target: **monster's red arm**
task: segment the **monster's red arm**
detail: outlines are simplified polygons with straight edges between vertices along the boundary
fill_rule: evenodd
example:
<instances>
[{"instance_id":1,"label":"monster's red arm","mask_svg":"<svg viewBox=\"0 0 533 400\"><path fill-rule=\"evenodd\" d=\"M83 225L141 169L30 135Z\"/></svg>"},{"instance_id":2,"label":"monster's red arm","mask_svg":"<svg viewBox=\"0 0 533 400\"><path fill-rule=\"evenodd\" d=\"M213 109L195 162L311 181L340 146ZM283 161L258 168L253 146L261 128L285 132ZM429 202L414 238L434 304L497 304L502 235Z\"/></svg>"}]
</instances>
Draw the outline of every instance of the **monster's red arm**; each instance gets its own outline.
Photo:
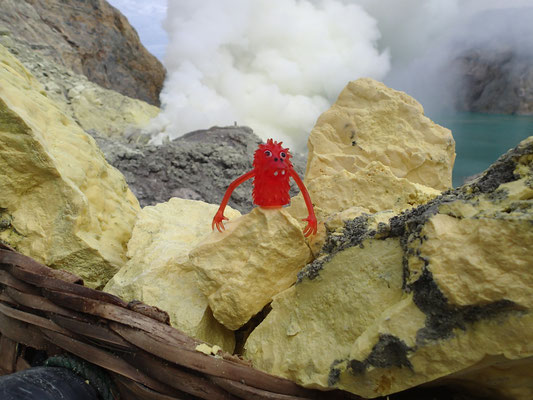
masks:
<instances>
[{"instance_id":1,"label":"monster's red arm","mask_svg":"<svg viewBox=\"0 0 533 400\"><path fill-rule=\"evenodd\" d=\"M233 181L229 186L226 191L218 210L213 219L212 224L212 228L214 231L215 225L219 232L225 229L222 221L229 219L223 216L225 208L234 189L242 183L251 178L255 175L255 169L254 169L241 176Z\"/></svg>"},{"instance_id":2,"label":"monster's red arm","mask_svg":"<svg viewBox=\"0 0 533 400\"><path fill-rule=\"evenodd\" d=\"M289 171L290 176L294 179L298 186L304 198L305 202L308 212L308 217L302 220L309 222L308 223L303 232L306 237L313 234L313 235L317 233L317 221L311 200L307 190L304 184L299 176L296 171L292 168L290 168Z\"/></svg>"}]
</instances>

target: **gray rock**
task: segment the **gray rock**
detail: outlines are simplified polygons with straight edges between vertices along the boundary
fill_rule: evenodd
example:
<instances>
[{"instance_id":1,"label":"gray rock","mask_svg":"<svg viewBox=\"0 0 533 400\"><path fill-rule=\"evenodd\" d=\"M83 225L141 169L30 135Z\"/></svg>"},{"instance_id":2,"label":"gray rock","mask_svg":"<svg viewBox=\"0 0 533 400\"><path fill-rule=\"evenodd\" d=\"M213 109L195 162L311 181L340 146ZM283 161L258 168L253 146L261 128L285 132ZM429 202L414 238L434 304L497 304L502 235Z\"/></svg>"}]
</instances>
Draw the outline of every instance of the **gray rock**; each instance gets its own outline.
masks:
<instances>
[{"instance_id":1,"label":"gray rock","mask_svg":"<svg viewBox=\"0 0 533 400\"><path fill-rule=\"evenodd\" d=\"M490 10L478 14L470 20L468 26L470 30L468 35L464 35L466 43L454 42L457 50L453 61L450 66L451 70L456 72L456 106L459 110L490 113L519 114L533 114L533 46L531 40L533 33L533 7Z\"/></svg>"},{"instance_id":2,"label":"gray rock","mask_svg":"<svg viewBox=\"0 0 533 400\"><path fill-rule=\"evenodd\" d=\"M110 139L91 132L109 162L123 173L129 186L143 207L167 201L172 197L178 197L203 201L216 204L220 202L229 184L244 173L252 169L253 154L261 140L249 127L230 126L232 127L215 127L205 130L194 131L174 140L158 145L147 144L147 138L142 135L133 135L129 138L118 138ZM251 180L237 187L229 201L230 206L242 212L248 212L253 208ZM303 155L293 154L292 160L297 172L303 177L306 160ZM298 193L297 187L292 181L291 195Z\"/></svg>"},{"instance_id":3,"label":"gray rock","mask_svg":"<svg viewBox=\"0 0 533 400\"><path fill-rule=\"evenodd\" d=\"M489 49L477 49L464 52L454 63L454 67L458 69L461 77L456 100L456 107L460 110L478 112L512 114L533 114L533 56L520 54L511 49L494 52Z\"/></svg>"},{"instance_id":4,"label":"gray rock","mask_svg":"<svg viewBox=\"0 0 533 400\"><path fill-rule=\"evenodd\" d=\"M0 36L0 44L16 57L43 86L46 96L55 102L63 113L72 119L85 131L97 131L104 136L123 136L126 131L138 129L158 114L159 109L140 100L125 96L113 90L106 89L95 83L89 81L85 75L75 73L51 58L33 50L32 46L22 40L8 36Z\"/></svg>"},{"instance_id":5,"label":"gray rock","mask_svg":"<svg viewBox=\"0 0 533 400\"><path fill-rule=\"evenodd\" d=\"M112 89L124 95L142 100L155 105L159 105L159 97L166 71L161 63L145 49L141 43L137 33L121 13L104 0L67 1L57 0L34 0L30 1L2 0L0 16L0 36L13 38L26 44L36 53L62 67L86 76L89 80L107 89Z\"/></svg>"}]
</instances>

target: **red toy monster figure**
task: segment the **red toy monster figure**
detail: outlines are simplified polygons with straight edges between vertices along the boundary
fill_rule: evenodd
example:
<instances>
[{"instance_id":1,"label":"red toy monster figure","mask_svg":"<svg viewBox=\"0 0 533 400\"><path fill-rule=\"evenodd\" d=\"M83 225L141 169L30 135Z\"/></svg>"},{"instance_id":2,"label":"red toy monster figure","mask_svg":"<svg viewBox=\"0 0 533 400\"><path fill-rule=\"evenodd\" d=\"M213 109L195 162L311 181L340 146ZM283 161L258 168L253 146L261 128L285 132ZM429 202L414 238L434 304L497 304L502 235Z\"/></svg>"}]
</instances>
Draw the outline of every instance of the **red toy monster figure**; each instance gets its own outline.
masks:
<instances>
[{"instance_id":1,"label":"red toy monster figure","mask_svg":"<svg viewBox=\"0 0 533 400\"><path fill-rule=\"evenodd\" d=\"M308 217L304 219L308 223L303 232L306 237L317 232L317 222L312 203L309 195L302 181L294 169L290 160L291 156L288 148L282 148L282 142L276 142L269 138L266 144L261 144L254 154L253 169L235 180L228 187L218 210L213 219L212 225L213 231L215 227L220 231L224 230L223 220L228 220L224 215L224 210L234 189L243 182L253 177L253 191L252 195L254 204L266 208L278 208L290 203L289 191L290 187L289 178L291 177L295 180L303 195L308 211Z\"/></svg>"}]
</instances>

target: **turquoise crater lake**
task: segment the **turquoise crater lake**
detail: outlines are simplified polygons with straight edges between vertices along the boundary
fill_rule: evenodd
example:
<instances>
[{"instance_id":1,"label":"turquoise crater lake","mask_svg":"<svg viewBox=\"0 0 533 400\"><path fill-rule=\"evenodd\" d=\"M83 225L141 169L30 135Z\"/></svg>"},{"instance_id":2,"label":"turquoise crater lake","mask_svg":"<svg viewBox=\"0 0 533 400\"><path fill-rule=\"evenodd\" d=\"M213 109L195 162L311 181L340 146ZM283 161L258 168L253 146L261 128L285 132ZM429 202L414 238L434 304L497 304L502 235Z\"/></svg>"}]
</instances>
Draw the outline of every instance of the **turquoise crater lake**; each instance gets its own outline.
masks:
<instances>
[{"instance_id":1,"label":"turquoise crater lake","mask_svg":"<svg viewBox=\"0 0 533 400\"><path fill-rule=\"evenodd\" d=\"M461 113L429 115L431 119L437 123L451 130L456 143L456 159L453 172L453 187L462 185L465 179L483 171L503 154L526 138L533 135L533 116L469 113Z\"/></svg>"}]
</instances>

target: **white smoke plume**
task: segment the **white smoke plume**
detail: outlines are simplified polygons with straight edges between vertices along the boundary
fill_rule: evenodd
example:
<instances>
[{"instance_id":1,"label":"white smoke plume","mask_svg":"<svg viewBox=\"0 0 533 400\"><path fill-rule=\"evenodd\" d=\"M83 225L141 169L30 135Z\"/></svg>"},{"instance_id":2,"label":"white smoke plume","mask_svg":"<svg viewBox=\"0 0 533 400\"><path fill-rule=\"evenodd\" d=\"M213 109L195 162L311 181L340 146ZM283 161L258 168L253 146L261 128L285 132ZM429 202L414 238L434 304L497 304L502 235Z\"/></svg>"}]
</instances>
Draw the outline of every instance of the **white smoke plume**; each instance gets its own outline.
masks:
<instances>
[{"instance_id":1,"label":"white smoke plume","mask_svg":"<svg viewBox=\"0 0 533 400\"><path fill-rule=\"evenodd\" d=\"M376 10L369 10L379 21L378 25L385 45L389 47L392 55L391 69L383 81L396 89L405 91L422 103L426 111L430 116L453 112L464 73L454 61L465 55L465 51L480 52L486 56L496 55L504 51L512 52L515 57L533 56L533 2L529 0L433 0L424 3L423 7L410 9L410 18L399 15L402 21L409 21L404 25L398 27ZM380 0L380 4L393 0ZM411 0L410 3L420 3L419 1Z\"/></svg>"},{"instance_id":2,"label":"white smoke plume","mask_svg":"<svg viewBox=\"0 0 533 400\"><path fill-rule=\"evenodd\" d=\"M380 36L375 20L357 4L336 0L309 1L305 0L209 0L198 1L173 0L168 2L168 12L165 24L169 39L165 60L168 75L161 97L163 112L152 124L163 132L157 136L156 141L167 135L173 138L192 130L208 128L213 125L248 125L263 138L273 137L299 149L304 149L307 136L319 115L328 108L348 81L365 75L381 80L390 68L388 51L379 51L376 46Z\"/></svg>"},{"instance_id":3,"label":"white smoke plume","mask_svg":"<svg viewBox=\"0 0 533 400\"><path fill-rule=\"evenodd\" d=\"M200 1L169 0L165 25L169 40L164 61L168 74L161 96L162 112L153 122L154 142L160 142L166 136L173 138L196 129L204 129L214 125L248 125L264 139L272 136L299 151L304 150L307 137L318 116L330 106L347 82L362 77L372 77L413 95L425 105L432 98L445 103L444 95L434 96L439 90L446 91L451 76L446 76L446 66L454 55L469 42L470 36L482 36L488 41L493 34L506 34L481 24L469 26L474 17L492 9L497 20L498 9L527 6L532 0L207 0Z\"/></svg>"}]
</instances>

